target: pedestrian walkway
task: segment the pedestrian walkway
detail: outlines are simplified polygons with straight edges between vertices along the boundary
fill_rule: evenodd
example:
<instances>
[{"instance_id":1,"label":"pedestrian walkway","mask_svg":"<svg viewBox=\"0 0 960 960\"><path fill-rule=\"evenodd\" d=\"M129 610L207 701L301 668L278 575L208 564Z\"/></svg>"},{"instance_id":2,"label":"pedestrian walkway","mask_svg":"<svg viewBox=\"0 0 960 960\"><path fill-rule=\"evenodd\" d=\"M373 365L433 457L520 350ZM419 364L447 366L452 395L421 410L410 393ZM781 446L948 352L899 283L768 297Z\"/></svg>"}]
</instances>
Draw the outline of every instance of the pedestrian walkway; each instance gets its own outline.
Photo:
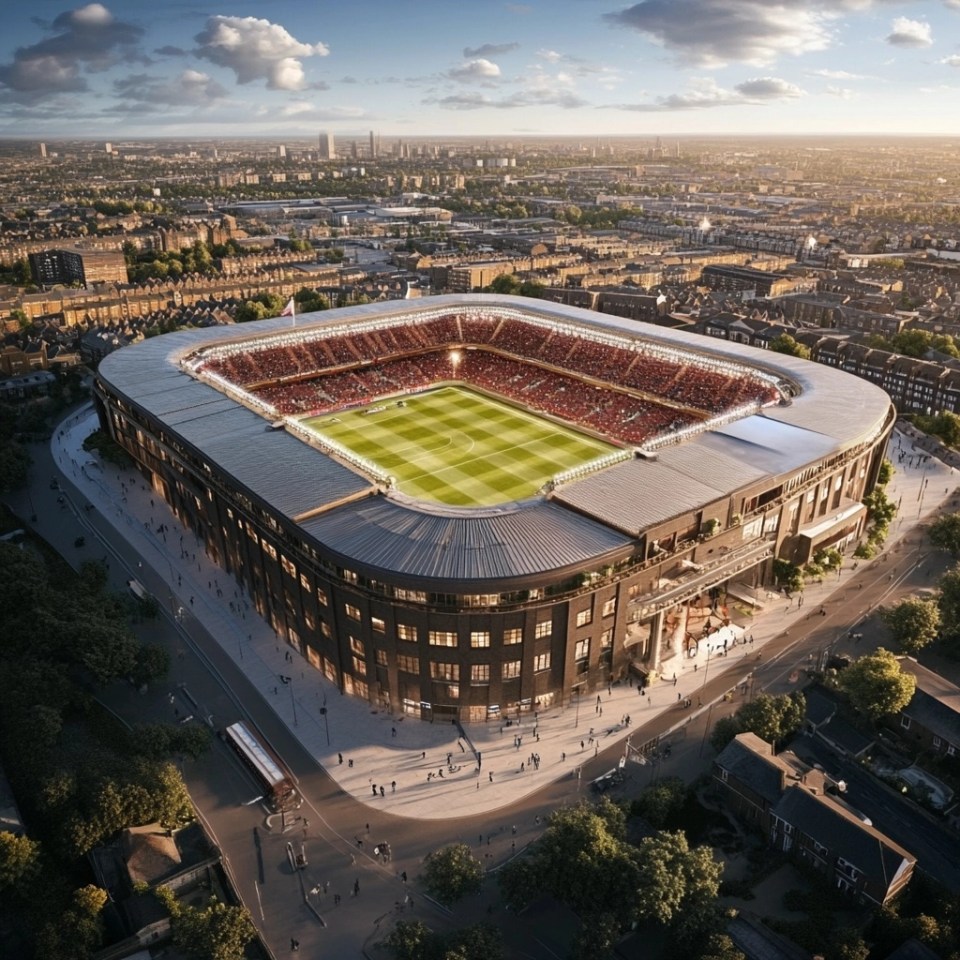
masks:
<instances>
[{"instance_id":1,"label":"pedestrian walkway","mask_svg":"<svg viewBox=\"0 0 960 960\"><path fill-rule=\"evenodd\" d=\"M612 746L621 745L610 760L613 767L627 737L652 719L665 715L678 728L710 705L700 699L708 681L724 675L732 691L745 681L761 656L765 643L789 630L798 620L816 614L848 575L855 561L848 559L842 570L791 599L769 591L752 614L734 615L736 630L699 645L695 656L665 660L661 680L642 692L632 679L577 698L563 706L483 724L429 723L387 711L341 692L276 635L254 610L249 595L207 557L199 540L182 526L135 470L121 471L83 451L82 440L98 426L91 409L67 420L52 440L53 458L89 501L137 551L143 561L167 585L168 595L157 598L186 629L195 617L252 682L270 706L338 785L358 800L390 813L420 819L461 817L506 806L560 778L585 778L582 767ZM887 494L902 505L892 539L907 537L923 514L933 511L953 494L956 472L933 458L911 467L897 458L911 447L911 441L895 433L888 455L898 468Z\"/></svg>"}]
</instances>

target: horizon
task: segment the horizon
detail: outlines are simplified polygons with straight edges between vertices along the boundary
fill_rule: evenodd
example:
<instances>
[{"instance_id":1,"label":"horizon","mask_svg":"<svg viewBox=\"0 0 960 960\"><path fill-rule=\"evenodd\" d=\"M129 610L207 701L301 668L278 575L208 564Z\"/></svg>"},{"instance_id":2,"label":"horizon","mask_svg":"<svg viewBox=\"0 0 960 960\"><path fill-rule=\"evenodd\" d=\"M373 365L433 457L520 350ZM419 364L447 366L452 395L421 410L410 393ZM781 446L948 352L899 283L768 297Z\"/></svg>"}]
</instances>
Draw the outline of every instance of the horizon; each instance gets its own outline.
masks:
<instances>
[{"instance_id":1,"label":"horizon","mask_svg":"<svg viewBox=\"0 0 960 960\"><path fill-rule=\"evenodd\" d=\"M314 138L322 130L343 138L375 134L390 139L702 137L960 136L960 119L943 108L960 90L960 0L807 0L793 5L744 0L540 0L452 5L442 0L424 0L416 5L369 0L324 9L290 0L265 5L238 0L217 12L196 0L164 0L132 11L117 3L73 4L42 0L38 6L18 8L9 19L0 51L0 139L176 139L185 140Z\"/></svg>"}]
</instances>

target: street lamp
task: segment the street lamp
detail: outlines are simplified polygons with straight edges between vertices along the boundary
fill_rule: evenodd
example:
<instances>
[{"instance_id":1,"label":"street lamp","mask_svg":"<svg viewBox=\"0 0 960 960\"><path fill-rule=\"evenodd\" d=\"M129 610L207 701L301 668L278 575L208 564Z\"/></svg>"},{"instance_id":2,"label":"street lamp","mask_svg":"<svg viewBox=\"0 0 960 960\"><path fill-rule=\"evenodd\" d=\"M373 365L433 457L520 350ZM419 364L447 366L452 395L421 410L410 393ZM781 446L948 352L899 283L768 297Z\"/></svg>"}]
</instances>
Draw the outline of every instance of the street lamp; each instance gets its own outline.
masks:
<instances>
[{"instance_id":1,"label":"street lamp","mask_svg":"<svg viewBox=\"0 0 960 960\"><path fill-rule=\"evenodd\" d=\"M327 746L330 747L330 741L328 719L327 702L326 693L324 690L323 697L323 701L320 712L324 719Z\"/></svg>"}]
</instances>

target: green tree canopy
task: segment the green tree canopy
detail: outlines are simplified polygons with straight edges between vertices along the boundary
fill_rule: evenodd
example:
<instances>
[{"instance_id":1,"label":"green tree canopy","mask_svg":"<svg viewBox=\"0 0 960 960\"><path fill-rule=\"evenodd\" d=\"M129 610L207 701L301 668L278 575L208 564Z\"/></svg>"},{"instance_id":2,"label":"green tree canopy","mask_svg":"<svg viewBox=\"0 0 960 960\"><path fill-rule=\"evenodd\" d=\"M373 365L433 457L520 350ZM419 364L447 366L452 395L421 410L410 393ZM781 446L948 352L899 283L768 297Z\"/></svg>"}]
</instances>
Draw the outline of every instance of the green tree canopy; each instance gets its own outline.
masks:
<instances>
[{"instance_id":1,"label":"green tree canopy","mask_svg":"<svg viewBox=\"0 0 960 960\"><path fill-rule=\"evenodd\" d=\"M928 536L932 545L942 550L949 552L956 557L960 552L960 513L943 514L928 527Z\"/></svg>"},{"instance_id":2,"label":"green tree canopy","mask_svg":"<svg viewBox=\"0 0 960 960\"><path fill-rule=\"evenodd\" d=\"M918 598L908 598L891 608L883 610L881 614L883 620L891 630L894 639L900 649L908 653L915 653L932 642L937 636L941 621L939 608L934 600Z\"/></svg>"},{"instance_id":3,"label":"green tree canopy","mask_svg":"<svg viewBox=\"0 0 960 960\"><path fill-rule=\"evenodd\" d=\"M741 706L732 717L718 719L711 736L711 744L717 751L722 750L738 733L751 732L768 742L775 745L793 735L802 725L805 712L805 699L802 693L796 692L789 694L773 695L761 694L752 701Z\"/></svg>"},{"instance_id":4,"label":"green tree canopy","mask_svg":"<svg viewBox=\"0 0 960 960\"><path fill-rule=\"evenodd\" d=\"M179 903L173 915L173 930L174 944L196 960L243 960L246 946L256 935L256 929L247 908L228 906L213 897L206 907L198 908Z\"/></svg>"},{"instance_id":5,"label":"green tree canopy","mask_svg":"<svg viewBox=\"0 0 960 960\"><path fill-rule=\"evenodd\" d=\"M810 351L808 347L796 341L794 337L785 333L779 335L771 340L769 344L769 349L776 352L805 359L810 359Z\"/></svg>"},{"instance_id":6,"label":"green tree canopy","mask_svg":"<svg viewBox=\"0 0 960 960\"><path fill-rule=\"evenodd\" d=\"M712 904L718 896L723 865L714 859L713 851L704 845L690 849L686 836L680 832L660 832L641 841L638 852L640 881L637 894L639 917L668 924L688 911L701 909L705 904Z\"/></svg>"},{"instance_id":7,"label":"green tree canopy","mask_svg":"<svg viewBox=\"0 0 960 960\"><path fill-rule=\"evenodd\" d=\"M19 887L38 871L39 844L24 835L19 835L6 831L0 831L0 891Z\"/></svg>"},{"instance_id":8,"label":"green tree canopy","mask_svg":"<svg viewBox=\"0 0 960 960\"><path fill-rule=\"evenodd\" d=\"M902 672L899 662L893 653L881 647L873 653L862 656L840 674L840 687L848 696L854 709L875 722L884 716L897 713L908 704L915 690L916 680L912 675Z\"/></svg>"},{"instance_id":9,"label":"green tree canopy","mask_svg":"<svg viewBox=\"0 0 960 960\"><path fill-rule=\"evenodd\" d=\"M654 828L661 829L670 825L684 807L688 794L688 787L681 778L667 777L644 789L631 804L631 813L642 818Z\"/></svg>"},{"instance_id":10,"label":"green tree canopy","mask_svg":"<svg viewBox=\"0 0 960 960\"><path fill-rule=\"evenodd\" d=\"M458 901L470 894L479 893L482 884L483 870L481 862L473 856L467 844L454 844L439 849L428 854L424 861L423 881L429 892L442 904L449 905Z\"/></svg>"}]
</instances>

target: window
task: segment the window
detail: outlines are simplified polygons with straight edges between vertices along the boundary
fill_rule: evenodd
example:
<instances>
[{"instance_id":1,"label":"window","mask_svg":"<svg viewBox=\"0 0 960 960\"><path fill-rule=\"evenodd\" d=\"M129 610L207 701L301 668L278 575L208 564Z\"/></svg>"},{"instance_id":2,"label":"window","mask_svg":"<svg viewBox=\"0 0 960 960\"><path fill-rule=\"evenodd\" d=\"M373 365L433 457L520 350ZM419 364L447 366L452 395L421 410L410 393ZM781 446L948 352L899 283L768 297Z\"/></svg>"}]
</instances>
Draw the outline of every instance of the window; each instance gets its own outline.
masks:
<instances>
[{"instance_id":1,"label":"window","mask_svg":"<svg viewBox=\"0 0 960 960\"><path fill-rule=\"evenodd\" d=\"M471 648L486 648L490 646L490 635L489 631L473 631L470 635Z\"/></svg>"},{"instance_id":2,"label":"window","mask_svg":"<svg viewBox=\"0 0 960 960\"><path fill-rule=\"evenodd\" d=\"M296 566L292 561L285 556L281 555L280 558L280 562L283 570L290 576L296 578Z\"/></svg>"},{"instance_id":3,"label":"window","mask_svg":"<svg viewBox=\"0 0 960 960\"><path fill-rule=\"evenodd\" d=\"M722 767L719 771L720 779L724 783L728 782L728 771Z\"/></svg>"},{"instance_id":4,"label":"window","mask_svg":"<svg viewBox=\"0 0 960 960\"><path fill-rule=\"evenodd\" d=\"M356 656L352 657L353 671L355 676L365 677L367 673L367 668L366 661L360 657Z\"/></svg>"},{"instance_id":5,"label":"window","mask_svg":"<svg viewBox=\"0 0 960 960\"><path fill-rule=\"evenodd\" d=\"M502 679L506 680L519 678L521 671L521 660L516 660L502 663Z\"/></svg>"},{"instance_id":6,"label":"window","mask_svg":"<svg viewBox=\"0 0 960 960\"><path fill-rule=\"evenodd\" d=\"M538 638L550 637L552 633L553 624L552 619L537 622L535 629L535 637Z\"/></svg>"},{"instance_id":7,"label":"window","mask_svg":"<svg viewBox=\"0 0 960 960\"><path fill-rule=\"evenodd\" d=\"M450 631L429 631L429 644L433 646L452 647L457 647L457 636L456 632Z\"/></svg>"},{"instance_id":8,"label":"window","mask_svg":"<svg viewBox=\"0 0 960 960\"><path fill-rule=\"evenodd\" d=\"M319 603L324 607L328 606L329 600L326 592L322 588L318 587L317 590L317 598Z\"/></svg>"},{"instance_id":9,"label":"window","mask_svg":"<svg viewBox=\"0 0 960 960\"><path fill-rule=\"evenodd\" d=\"M376 617L371 617L371 626L372 630L383 633L385 630L385 623L383 619Z\"/></svg>"},{"instance_id":10,"label":"window","mask_svg":"<svg viewBox=\"0 0 960 960\"><path fill-rule=\"evenodd\" d=\"M581 627L588 625L592 622L592 612L589 608L584 610L579 611L576 616L576 626Z\"/></svg>"},{"instance_id":11,"label":"window","mask_svg":"<svg viewBox=\"0 0 960 960\"><path fill-rule=\"evenodd\" d=\"M459 682L459 664L444 662L431 662L430 667L431 678L435 680L451 682Z\"/></svg>"},{"instance_id":12,"label":"window","mask_svg":"<svg viewBox=\"0 0 960 960\"><path fill-rule=\"evenodd\" d=\"M933 747L939 749L942 744L942 739L938 736L933 736Z\"/></svg>"},{"instance_id":13,"label":"window","mask_svg":"<svg viewBox=\"0 0 960 960\"><path fill-rule=\"evenodd\" d=\"M909 729L911 725L911 718L902 714L900 724L903 729Z\"/></svg>"},{"instance_id":14,"label":"window","mask_svg":"<svg viewBox=\"0 0 960 960\"><path fill-rule=\"evenodd\" d=\"M300 580L301 586L304 590L309 591L310 589L310 582L308 577L304 573L300 573Z\"/></svg>"},{"instance_id":15,"label":"window","mask_svg":"<svg viewBox=\"0 0 960 960\"><path fill-rule=\"evenodd\" d=\"M376 651L376 661L379 666L384 667L388 667L387 652L381 648Z\"/></svg>"},{"instance_id":16,"label":"window","mask_svg":"<svg viewBox=\"0 0 960 960\"><path fill-rule=\"evenodd\" d=\"M600 645L601 649L606 650L610 649L612 646L612 641L613 631L609 629L602 632L600 636Z\"/></svg>"},{"instance_id":17,"label":"window","mask_svg":"<svg viewBox=\"0 0 960 960\"><path fill-rule=\"evenodd\" d=\"M575 651L575 660L584 660L589 657L590 637L576 642Z\"/></svg>"},{"instance_id":18,"label":"window","mask_svg":"<svg viewBox=\"0 0 960 960\"><path fill-rule=\"evenodd\" d=\"M314 617L309 609L305 609L303 614L306 627L311 631L315 630L316 622Z\"/></svg>"},{"instance_id":19,"label":"window","mask_svg":"<svg viewBox=\"0 0 960 960\"><path fill-rule=\"evenodd\" d=\"M332 633L331 629L329 625L326 621L321 620L320 625L321 634L328 639L332 637Z\"/></svg>"},{"instance_id":20,"label":"window","mask_svg":"<svg viewBox=\"0 0 960 960\"><path fill-rule=\"evenodd\" d=\"M473 664L471 667L471 684L476 685L484 685L489 683L490 679L490 669L489 664Z\"/></svg>"},{"instance_id":21,"label":"window","mask_svg":"<svg viewBox=\"0 0 960 960\"><path fill-rule=\"evenodd\" d=\"M354 636L350 636L349 639L350 646L352 653L357 654L361 656L365 656L365 648L363 642Z\"/></svg>"},{"instance_id":22,"label":"window","mask_svg":"<svg viewBox=\"0 0 960 960\"><path fill-rule=\"evenodd\" d=\"M413 674L420 674L419 658L415 656L397 654L397 664L398 670Z\"/></svg>"},{"instance_id":23,"label":"window","mask_svg":"<svg viewBox=\"0 0 960 960\"><path fill-rule=\"evenodd\" d=\"M503 641L504 645L518 644L522 642L522 628L510 628L504 630Z\"/></svg>"},{"instance_id":24,"label":"window","mask_svg":"<svg viewBox=\"0 0 960 960\"><path fill-rule=\"evenodd\" d=\"M534 668L536 672L539 672L550 669L551 663L551 652L544 652L546 653L537 654L534 659Z\"/></svg>"},{"instance_id":25,"label":"window","mask_svg":"<svg viewBox=\"0 0 960 960\"><path fill-rule=\"evenodd\" d=\"M359 621L362 617L360 609L355 606L345 602L344 607L346 615L350 618Z\"/></svg>"},{"instance_id":26,"label":"window","mask_svg":"<svg viewBox=\"0 0 960 960\"><path fill-rule=\"evenodd\" d=\"M357 575L355 572L345 569L342 571L343 579L346 581L353 584L357 583Z\"/></svg>"},{"instance_id":27,"label":"window","mask_svg":"<svg viewBox=\"0 0 960 960\"><path fill-rule=\"evenodd\" d=\"M398 623L396 628L398 639L403 641L412 642L417 642L417 629L415 626L406 624Z\"/></svg>"},{"instance_id":28,"label":"window","mask_svg":"<svg viewBox=\"0 0 960 960\"><path fill-rule=\"evenodd\" d=\"M270 544L266 541L262 541L262 547L265 553L269 556L275 561L277 560L277 552L275 548Z\"/></svg>"},{"instance_id":29,"label":"window","mask_svg":"<svg viewBox=\"0 0 960 960\"><path fill-rule=\"evenodd\" d=\"M602 609L602 617L614 616L616 609L616 598L611 598L604 602Z\"/></svg>"}]
</instances>

